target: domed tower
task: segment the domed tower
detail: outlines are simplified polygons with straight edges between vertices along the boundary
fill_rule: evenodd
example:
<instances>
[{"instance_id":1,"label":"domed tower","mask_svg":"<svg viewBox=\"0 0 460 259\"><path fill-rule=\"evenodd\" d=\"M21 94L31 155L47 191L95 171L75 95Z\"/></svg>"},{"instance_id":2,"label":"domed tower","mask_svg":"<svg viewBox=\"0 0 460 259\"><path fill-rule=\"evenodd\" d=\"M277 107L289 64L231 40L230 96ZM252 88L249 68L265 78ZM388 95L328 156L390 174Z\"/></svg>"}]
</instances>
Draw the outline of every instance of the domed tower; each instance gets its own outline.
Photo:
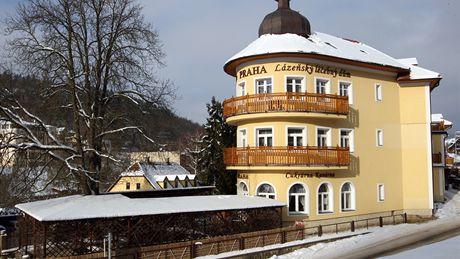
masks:
<instances>
[{"instance_id":1,"label":"domed tower","mask_svg":"<svg viewBox=\"0 0 460 259\"><path fill-rule=\"evenodd\" d=\"M357 217L362 215L402 209L404 204L419 212L430 212L429 179L430 170L425 163L417 163L431 158L430 144L419 145L414 149L412 144L429 138L426 131L429 118L425 120L430 91L422 81L434 87L440 79L439 74L421 72L428 71L413 65L412 60L398 60L360 42L336 37L323 33L311 31L310 22L298 12L290 10L290 0L278 0L278 9L266 16L259 27L259 37L247 47L228 60L224 67L225 72L236 78L236 96L224 101L224 116L227 123L237 127L237 147L227 148L224 153L224 160L228 170L238 170L238 194L260 196L285 201L288 205L283 215L285 221L333 219L343 217ZM413 121L411 116L419 116L420 122ZM423 177L414 174L426 172ZM405 159L415 162L406 164ZM411 181L418 189L411 187Z\"/></svg>"},{"instance_id":2,"label":"domed tower","mask_svg":"<svg viewBox=\"0 0 460 259\"><path fill-rule=\"evenodd\" d=\"M265 17L259 28L259 36L267 34L281 34L290 33L299 35L307 38L311 35L311 31L310 24L307 18L306 18L299 13L290 9L290 0L275 0L278 1L278 9Z\"/></svg>"}]
</instances>

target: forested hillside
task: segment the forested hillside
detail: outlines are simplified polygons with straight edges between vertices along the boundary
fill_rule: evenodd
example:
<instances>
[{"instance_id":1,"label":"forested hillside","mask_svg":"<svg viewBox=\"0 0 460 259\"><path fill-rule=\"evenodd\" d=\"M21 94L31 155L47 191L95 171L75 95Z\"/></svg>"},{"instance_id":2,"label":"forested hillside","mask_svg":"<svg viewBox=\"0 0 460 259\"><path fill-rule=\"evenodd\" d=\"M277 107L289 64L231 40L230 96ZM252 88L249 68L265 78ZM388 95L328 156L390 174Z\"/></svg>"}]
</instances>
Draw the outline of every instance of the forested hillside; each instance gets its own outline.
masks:
<instances>
[{"instance_id":1,"label":"forested hillside","mask_svg":"<svg viewBox=\"0 0 460 259\"><path fill-rule=\"evenodd\" d=\"M147 141L136 133L127 131L117 138L112 137L110 143L113 152L123 151L127 152L136 151L156 151L160 149L167 150L178 150L187 143L182 143L187 136L192 135L201 130L201 126L199 124L178 116L170 108L164 108L152 107L145 103L140 105L141 109L129 102L125 102L121 99L111 105L111 109L117 113L128 115L130 121L125 124L140 126L144 131L144 133L155 141L158 145L153 144ZM39 117L47 124L59 127L68 128L72 128L72 113L64 105L69 97L61 92L58 97L54 92L49 92L49 88L46 83L29 76L25 77L3 72L0 76L0 86L9 90L19 97L19 103L31 112ZM116 122L122 125L123 122Z\"/></svg>"}]
</instances>

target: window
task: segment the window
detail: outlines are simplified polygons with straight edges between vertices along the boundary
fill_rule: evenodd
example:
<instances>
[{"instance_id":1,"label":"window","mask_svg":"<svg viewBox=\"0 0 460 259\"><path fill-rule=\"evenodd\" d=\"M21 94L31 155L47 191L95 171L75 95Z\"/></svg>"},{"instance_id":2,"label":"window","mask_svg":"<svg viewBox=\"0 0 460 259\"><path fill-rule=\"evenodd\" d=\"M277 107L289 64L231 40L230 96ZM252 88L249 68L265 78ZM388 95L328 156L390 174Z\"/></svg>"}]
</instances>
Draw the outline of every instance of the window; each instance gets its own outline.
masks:
<instances>
[{"instance_id":1,"label":"window","mask_svg":"<svg viewBox=\"0 0 460 259\"><path fill-rule=\"evenodd\" d=\"M126 185L126 190L130 190L130 182L127 182Z\"/></svg>"},{"instance_id":2,"label":"window","mask_svg":"<svg viewBox=\"0 0 460 259\"><path fill-rule=\"evenodd\" d=\"M275 199L275 191L272 185L268 184L263 184L259 186L257 190L257 196L262 197L268 198L271 199Z\"/></svg>"},{"instance_id":3,"label":"window","mask_svg":"<svg viewBox=\"0 0 460 259\"><path fill-rule=\"evenodd\" d=\"M352 84L349 82L339 82L339 95L342 96L347 96L349 104L353 104L352 91Z\"/></svg>"},{"instance_id":4,"label":"window","mask_svg":"<svg viewBox=\"0 0 460 259\"><path fill-rule=\"evenodd\" d=\"M348 147L350 151L350 152L354 152L354 134L353 130L349 129L341 129L340 132L340 146L345 148Z\"/></svg>"},{"instance_id":5,"label":"window","mask_svg":"<svg viewBox=\"0 0 460 259\"><path fill-rule=\"evenodd\" d=\"M238 147L247 147L247 131L246 129L242 129L240 130L239 131L239 138L238 145L239 143Z\"/></svg>"},{"instance_id":6,"label":"window","mask_svg":"<svg viewBox=\"0 0 460 259\"><path fill-rule=\"evenodd\" d=\"M287 140L288 146L295 147L306 146L305 132L305 128L288 128L288 133Z\"/></svg>"},{"instance_id":7,"label":"window","mask_svg":"<svg viewBox=\"0 0 460 259\"><path fill-rule=\"evenodd\" d=\"M257 141L256 146L262 147L264 146L268 147L272 147L273 145L273 130L268 128L269 129L257 129L256 132L256 137Z\"/></svg>"},{"instance_id":8,"label":"window","mask_svg":"<svg viewBox=\"0 0 460 259\"><path fill-rule=\"evenodd\" d=\"M303 213L308 213L307 206L306 202L308 201L306 188L301 184L295 184L290 188L289 193L289 212L290 214Z\"/></svg>"},{"instance_id":9,"label":"window","mask_svg":"<svg viewBox=\"0 0 460 259\"><path fill-rule=\"evenodd\" d=\"M382 96L382 85L378 84L376 84L375 87L375 100L378 101L382 101L383 97Z\"/></svg>"},{"instance_id":10,"label":"window","mask_svg":"<svg viewBox=\"0 0 460 259\"><path fill-rule=\"evenodd\" d=\"M355 197L354 186L349 182L342 184L341 193L341 210L344 211L350 211L355 210Z\"/></svg>"},{"instance_id":11,"label":"window","mask_svg":"<svg viewBox=\"0 0 460 259\"><path fill-rule=\"evenodd\" d=\"M266 78L262 79L256 79L256 93L259 94L267 93L271 93L273 92L272 85L272 79L270 78Z\"/></svg>"},{"instance_id":12,"label":"window","mask_svg":"<svg viewBox=\"0 0 460 259\"><path fill-rule=\"evenodd\" d=\"M383 202L385 199L385 195L384 184L378 184L378 200L379 202Z\"/></svg>"},{"instance_id":13,"label":"window","mask_svg":"<svg viewBox=\"0 0 460 259\"><path fill-rule=\"evenodd\" d=\"M318 128L317 131L317 145L318 147L322 147L331 146L331 138L330 133L331 135L331 130L326 128Z\"/></svg>"},{"instance_id":14,"label":"window","mask_svg":"<svg viewBox=\"0 0 460 259\"><path fill-rule=\"evenodd\" d=\"M286 92L297 93L304 92L303 88L303 84L304 78L302 77L287 77L286 80Z\"/></svg>"},{"instance_id":15,"label":"window","mask_svg":"<svg viewBox=\"0 0 460 259\"><path fill-rule=\"evenodd\" d=\"M384 144L383 130L381 129L377 129L376 134L376 143L378 147L382 147Z\"/></svg>"},{"instance_id":16,"label":"window","mask_svg":"<svg viewBox=\"0 0 460 259\"><path fill-rule=\"evenodd\" d=\"M330 93L330 81L326 79L316 79L316 93L321 94L326 94Z\"/></svg>"},{"instance_id":17,"label":"window","mask_svg":"<svg viewBox=\"0 0 460 259\"><path fill-rule=\"evenodd\" d=\"M248 196L249 194L247 185L244 182L240 182L239 187L239 194L244 196Z\"/></svg>"},{"instance_id":18,"label":"window","mask_svg":"<svg viewBox=\"0 0 460 259\"><path fill-rule=\"evenodd\" d=\"M321 184L318 190L318 213L327 213L332 212L332 189L329 183L324 183L322 184Z\"/></svg>"},{"instance_id":19,"label":"window","mask_svg":"<svg viewBox=\"0 0 460 259\"><path fill-rule=\"evenodd\" d=\"M246 83L244 82L242 82L238 84L237 89L237 96L245 96L246 94Z\"/></svg>"},{"instance_id":20,"label":"window","mask_svg":"<svg viewBox=\"0 0 460 259\"><path fill-rule=\"evenodd\" d=\"M140 190L141 188L141 184L140 183L136 183L136 190Z\"/></svg>"}]
</instances>

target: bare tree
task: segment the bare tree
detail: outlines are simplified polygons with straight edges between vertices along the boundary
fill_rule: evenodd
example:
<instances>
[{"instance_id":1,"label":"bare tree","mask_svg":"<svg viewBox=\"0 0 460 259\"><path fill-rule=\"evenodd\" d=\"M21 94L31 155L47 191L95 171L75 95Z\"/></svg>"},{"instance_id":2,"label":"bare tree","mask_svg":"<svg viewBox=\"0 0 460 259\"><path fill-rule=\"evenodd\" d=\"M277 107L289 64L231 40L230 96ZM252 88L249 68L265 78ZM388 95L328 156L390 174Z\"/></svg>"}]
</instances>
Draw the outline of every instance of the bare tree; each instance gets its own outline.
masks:
<instances>
[{"instance_id":1,"label":"bare tree","mask_svg":"<svg viewBox=\"0 0 460 259\"><path fill-rule=\"evenodd\" d=\"M71 113L72 127L64 137L52 130L50 126L19 103L16 94L3 87L0 93L0 116L14 124L20 131L19 141L15 143L2 143L0 148L22 151L34 150L50 160L61 163L66 170L78 183L84 194L97 194L99 190L99 181L103 158L117 161L104 148L104 139L114 134L119 134L131 130L136 131L152 142L140 128L129 124L129 110L122 114L112 111L115 103L126 100L140 108L145 103L165 108L174 97L174 88L168 80L159 81L154 73L162 64L163 55L158 35L145 20L141 12L142 8L131 0L29 0L17 7L17 14L6 21L7 32L13 37L8 43L11 52L28 73L40 77L47 85L43 91L44 97L49 99L65 96L66 103L61 107ZM37 136L37 132L41 132L43 136Z\"/></svg>"}]
</instances>

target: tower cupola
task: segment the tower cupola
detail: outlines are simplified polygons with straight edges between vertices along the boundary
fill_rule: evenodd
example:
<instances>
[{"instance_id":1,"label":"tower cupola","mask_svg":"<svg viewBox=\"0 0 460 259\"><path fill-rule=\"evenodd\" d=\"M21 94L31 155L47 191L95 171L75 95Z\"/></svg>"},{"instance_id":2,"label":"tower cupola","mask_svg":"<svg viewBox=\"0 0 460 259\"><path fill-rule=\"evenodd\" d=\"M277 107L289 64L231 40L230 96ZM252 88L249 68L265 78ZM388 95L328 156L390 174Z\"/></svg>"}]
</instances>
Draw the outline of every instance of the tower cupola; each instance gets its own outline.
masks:
<instances>
[{"instance_id":1,"label":"tower cupola","mask_svg":"<svg viewBox=\"0 0 460 259\"><path fill-rule=\"evenodd\" d=\"M306 18L298 12L294 11L290 8L290 0L276 0L278 3L278 9L271 13L266 16L260 26L259 31L259 37L266 34L283 34L290 33L299 35L308 38L311 34L311 30L310 23L307 18Z\"/></svg>"}]
</instances>

